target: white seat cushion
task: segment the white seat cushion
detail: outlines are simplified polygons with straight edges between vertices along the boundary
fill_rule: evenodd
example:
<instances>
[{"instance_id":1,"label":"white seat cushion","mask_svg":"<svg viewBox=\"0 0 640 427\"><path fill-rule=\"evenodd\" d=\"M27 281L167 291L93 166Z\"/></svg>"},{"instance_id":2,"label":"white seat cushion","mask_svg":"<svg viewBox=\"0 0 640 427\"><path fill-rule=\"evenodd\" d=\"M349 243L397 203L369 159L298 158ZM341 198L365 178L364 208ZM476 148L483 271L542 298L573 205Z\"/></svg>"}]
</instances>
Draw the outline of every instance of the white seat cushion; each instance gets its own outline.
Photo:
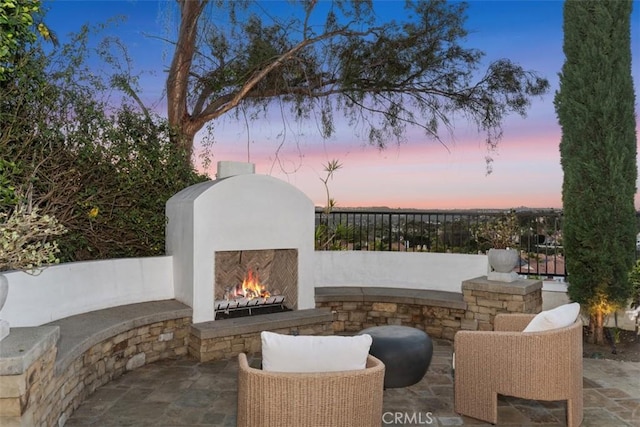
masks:
<instances>
[{"instance_id":1,"label":"white seat cushion","mask_svg":"<svg viewBox=\"0 0 640 427\"><path fill-rule=\"evenodd\" d=\"M571 325L576 321L580 311L580 305L577 303L569 303L550 310L543 311L534 317L523 331L524 332L538 332L561 328Z\"/></svg>"},{"instance_id":2,"label":"white seat cushion","mask_svg":"<svg viewBox=\"0 0 640 427\"><path fill-rule=\"evenodd\" d=\"M295 336L279 334L265 331L261 333L262 349L262 369L266 371L279 372L329 372L365 369L367 358L372 341L371 336L366 334L346 337L342 336Z\"/></svg>"}]
</instances>

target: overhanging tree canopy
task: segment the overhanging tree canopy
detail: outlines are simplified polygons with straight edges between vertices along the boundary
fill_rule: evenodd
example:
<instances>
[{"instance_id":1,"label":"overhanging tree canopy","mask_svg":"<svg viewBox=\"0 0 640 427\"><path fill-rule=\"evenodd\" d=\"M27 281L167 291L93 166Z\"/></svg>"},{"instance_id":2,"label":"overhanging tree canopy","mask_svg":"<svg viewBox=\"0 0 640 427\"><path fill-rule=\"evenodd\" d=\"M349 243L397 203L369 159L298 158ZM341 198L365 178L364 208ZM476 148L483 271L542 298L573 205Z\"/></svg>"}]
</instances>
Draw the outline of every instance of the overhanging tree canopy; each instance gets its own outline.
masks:
<instances>
[{"instance_id":1,"label":"overhanging tree canopy","mask_svg":"<svg viewBox=\"0 0 640 427\"><path fill-rule=\"evenodd\" d=\"M451 118L457 114L462 115L485 133L487 146L493 149L501 137L501 124L505 116L514 112L524 116L532 96L541 95L548 89L548 81L506 59L495 60L484 72L479 70L483 52L461 45L467 33L464 27L466 5L438 0L397 2L392 7L404 6L403 21L393 21L377 10L381 3L356 1L319 2L315 0L288 2L288 15L268 13L269 3L196 0L177 0L180 8L180 23L176 46L167 81L168 118L182 136L176 141L191 155L195 134L208 123L241 107L260 111L274 102L288 104L294 117L301 120L314 116L319 121L322 137L330 137L334 130L334 114L339 113L348 119L350 125L363 129L370 143L383 148L389 141L401 142L408 127L420 127L428 138L439 139L439 127L451 128Z\"/></svg>"}]
</instances>

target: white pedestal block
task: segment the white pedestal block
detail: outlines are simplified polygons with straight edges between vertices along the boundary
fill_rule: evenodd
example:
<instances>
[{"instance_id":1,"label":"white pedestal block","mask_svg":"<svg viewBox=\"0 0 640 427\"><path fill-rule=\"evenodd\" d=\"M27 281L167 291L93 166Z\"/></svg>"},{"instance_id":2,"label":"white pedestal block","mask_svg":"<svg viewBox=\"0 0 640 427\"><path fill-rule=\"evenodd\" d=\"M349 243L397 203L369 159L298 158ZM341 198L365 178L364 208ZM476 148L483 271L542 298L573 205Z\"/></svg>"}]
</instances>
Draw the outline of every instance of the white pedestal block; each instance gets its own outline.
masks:
<instances>
[{"instance_id":1,"label":"white pedestal block","mask_svg":"<svg viewBox=\"0 0 640 427\"><path fill-rule=\"evenodd\" d=\"M10 329L8 321L0 319L0 341L9 335Z\"/></svg>"},{"instance_id":2,"label":"white pedestal block","mask_svg":"<svg viewBox=\"0 0 640 427\"><path fill-rule=\"evenodd\" d=\"M517 273L513 272L503 273L495 271L493 271L489 273L488 272L487 279L493 281L507 282L509 283L520 279Z\"/></svg>"}]
</instances>

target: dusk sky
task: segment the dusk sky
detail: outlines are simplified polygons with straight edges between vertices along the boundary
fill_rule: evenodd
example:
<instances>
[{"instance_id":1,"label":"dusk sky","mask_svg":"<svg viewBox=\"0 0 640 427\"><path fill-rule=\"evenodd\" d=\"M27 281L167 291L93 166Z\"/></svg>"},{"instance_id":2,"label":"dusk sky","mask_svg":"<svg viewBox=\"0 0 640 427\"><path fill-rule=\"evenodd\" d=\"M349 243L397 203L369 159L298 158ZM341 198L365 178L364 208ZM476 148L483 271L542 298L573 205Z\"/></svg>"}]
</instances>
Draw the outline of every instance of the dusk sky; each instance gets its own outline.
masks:
<instances>
[{"instance_id":1,"label":"dusk sky","mask_svg":"<svg viewBox=\"0 0 640 427\"><path fill-rule=\"evenodd\" d=\"M417 130L408 132L408 143L397 146L391 143L386 150L380 151L357 136L358 132L337 120L335 137L323 142L312 123L300 125L285 117L286 129L280 111L271 111L268 118L247 125L230 118L216 123L215 143L211 148L213 165L208 174L213 178L215 174L215 162L223 160L250 161L256 164L256 172L273 176L291 183L308 195L316 205L324 206L326 202L322 181L324 164L333 159L339 160L343 166L329 183L332 196L340 207L386 206L393 208L449 209L530 207L539 208L561 208L562 172L559 151L560 131L553 104L563 62L562 1L494 1L476 0L469 2L466 45L485 51L484 65L500 58L509 58L529 70L535 70L551 81L551 90L542 98L535 98L526 118L515 115L508 118L504 124L504 136L493 156L493 173L486 175L484 136L468 126L462 117L455 119L456 129L452 138L443 131L444 148L438 141L428 140ZM166 108L164 84L173 51L172 46L159 40L167 35L167 22L177 23L178 15L171 15L173 3L135 0L99 1L44 0L47 23L63 42L69 32L77 32L82 24L99 24L116 15L126 16L126 21L104 32L118 37L126 43L134 60L134 72L141 73L142 98L163 115ZM632 22L632 52L640 52L640 1L635 1ZM640 96L640 65L634 57L633 72L637 115ZM386 1L384 9L401 11L401 2ZM282 6L282 2L263 1L269 10ZM636 208L640 210L640 199L636 194Z\"/></svg>"}]
</instances>

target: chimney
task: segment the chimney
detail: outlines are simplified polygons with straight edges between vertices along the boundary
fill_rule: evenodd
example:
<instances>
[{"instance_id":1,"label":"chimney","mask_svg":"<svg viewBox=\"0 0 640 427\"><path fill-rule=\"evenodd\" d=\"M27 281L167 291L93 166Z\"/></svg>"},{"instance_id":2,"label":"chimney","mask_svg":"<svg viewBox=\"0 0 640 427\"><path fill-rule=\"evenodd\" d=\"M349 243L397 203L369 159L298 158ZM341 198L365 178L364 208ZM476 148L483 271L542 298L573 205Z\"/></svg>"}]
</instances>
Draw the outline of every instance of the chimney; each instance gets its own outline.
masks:
<instances>
[{"instance_id":1,"label":"chimney","mask_svg":"<svg viewBox=\"0 0 640 427\"><path fill-rule=\"evenodd\" d=\"M237 175L250 174L255 174L255 164L251 163L244 162L228 161L218 161L217 164L217 168L216 179L222 179Z\"/></svg>"}]
</instances>

